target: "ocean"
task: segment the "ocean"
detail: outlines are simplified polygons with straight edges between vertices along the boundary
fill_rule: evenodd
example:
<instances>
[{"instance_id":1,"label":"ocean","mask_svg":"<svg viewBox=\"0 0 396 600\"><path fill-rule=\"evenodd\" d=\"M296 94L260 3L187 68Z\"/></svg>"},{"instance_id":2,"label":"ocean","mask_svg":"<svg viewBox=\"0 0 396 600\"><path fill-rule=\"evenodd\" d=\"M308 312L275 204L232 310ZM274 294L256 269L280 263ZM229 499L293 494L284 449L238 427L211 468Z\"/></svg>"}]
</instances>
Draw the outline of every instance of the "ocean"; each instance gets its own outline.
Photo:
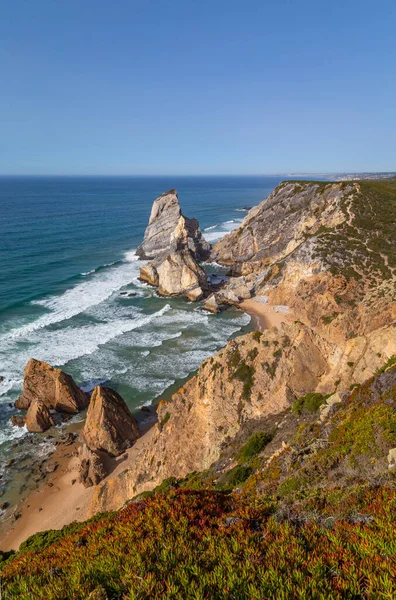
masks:
<instances>
[{"instance_id":1,"label":"ocean","mask_svg":"<svg viewBox=\"0 0 396 600\"><path fill-rule=\"evenodd\" d=\"M183 213L190 217L196 217L207 240L212 243L239 225L246 213L246 209L262 201L281 180L270 177L177 177L0 177L0 376L4 378L0 384L0 475L5 472L10 449L17 439L28 435L24 428L13 427L9 418L15 411L11 405L21 392L24 367L31 357L62 367L85 389L90 390L99 382L114 387L124 398L132 410L150 403L168 388L197 369L201 361L224 345L229 338L249 326L249 316L235 308L220 315L212 315L183 299L160 298L153 289L138 280L140 263L135 254L135 249L142 239L154 199L169 188L177 188Z\"/></svg>"}]
</instances>

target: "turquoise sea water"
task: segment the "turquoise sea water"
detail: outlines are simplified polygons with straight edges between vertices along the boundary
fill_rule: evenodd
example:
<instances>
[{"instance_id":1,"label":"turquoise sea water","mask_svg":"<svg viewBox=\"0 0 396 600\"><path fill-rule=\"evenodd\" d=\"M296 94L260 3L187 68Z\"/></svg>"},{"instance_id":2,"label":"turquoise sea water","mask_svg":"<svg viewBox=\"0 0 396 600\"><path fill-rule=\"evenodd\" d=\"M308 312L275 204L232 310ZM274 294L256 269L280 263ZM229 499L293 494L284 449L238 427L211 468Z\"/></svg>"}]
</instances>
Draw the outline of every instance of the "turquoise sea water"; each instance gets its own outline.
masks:
<instances>
[{"instance_id":1,"label":"turquoise sea water","mask_svg":"<svg viewBox=\"0 0 396 600\"><path fill-rule=\"evenodd\" d=\"M0 386L0 458L6 456L10 441L27 434L23 429L13 427L9 420L13 410L10 405L20 393L25 363L32 357L60 366L73 375L78 383L90 390L96 383L105 382L119 391L132 409L150 402L172 384L195 370L203 359L225 344L226 340L248 324L249 317L236 309L215 317L182 299L159 298L154 289L138 281L139 264L134 251L142 239L153 200L166 190L176 186L184 215L197 218L208 241L214 241L238 225L246 214L242 207L255 205L267 196L281 179L264 177L196 177L20 178L2 177L0 181L0 374L4 379ZM121 292L134 292L137 296L129 297Z\"/></svg>"}]
</instances>

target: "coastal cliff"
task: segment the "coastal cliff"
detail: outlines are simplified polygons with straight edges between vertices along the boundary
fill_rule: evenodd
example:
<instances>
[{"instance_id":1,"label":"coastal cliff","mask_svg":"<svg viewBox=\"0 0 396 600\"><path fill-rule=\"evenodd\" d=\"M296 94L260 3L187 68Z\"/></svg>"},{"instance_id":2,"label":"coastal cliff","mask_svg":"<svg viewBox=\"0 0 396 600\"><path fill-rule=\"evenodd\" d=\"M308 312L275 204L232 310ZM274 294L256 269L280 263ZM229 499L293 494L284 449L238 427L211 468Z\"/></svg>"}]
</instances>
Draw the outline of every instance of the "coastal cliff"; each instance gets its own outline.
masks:
<instances>
[{"instance_id":1,"label":"coastal cliff","mask_svg":"<svg viewBox=\"0 0 396 600\"><path fill-rule=\"evenodd\" d=\"M243 336L231 342L215 356L202 364L198 373L167 403L161 403L158 410L158 426L132 464L125 465L121 473L117 471L95 490L91 508L92 514L99 510L119 508L128 497L154 487L169 477L183 477L189 472L205 469L220 456L221 449L253 421L284 412L297 398L309 393L330 394L345 392L354 384L359 384L396 353L395 319L396 315L393 236L396 187L392 182L386 184L285 182L257 207L251 210L240 227L221 240L213 249L212 258L230 267L234 275L217 294L220 303L231 293L237 298L229 303L238 304L242 299L237 297L243 289L245 295L258 296L263 306L284 311L289 319L279 329ZM370 220L363 215L370 210Z\"/></svg>"},{"instance_id":2,"label":"coastal cliff","mask_svg":"<svg viewBox=\"0 0 396 600\"><path fill-rule=\"evenodd\" d=\"M260 428L243 440L237 439L222 458L205 471L192 473L184 479L167 479L155 490L135 498L118 511L103 513L84 523L74 522L59 531L53 530L30 537L16 554L0 553L2 586L8 597L28 600L32 597L54 599L61 598L102 599L124 595L152 598L190 597L243 598L313 598L340 599L352 596L364 598L393 597L396 584L394 568L394 511L396 496L394 484L396 425L396 366L385 366L361 386L331 402L309 394L294 404L291 411L283 412L278 422L268 419L260 423Z\"/></svg>"},{"instance_id":3,"label":"coastal cliff","mask_svg":"<svg viewBox=\"0 0 396 600\"><path fill-rule=\"evenodd\" d=\"M229 275L201 306L215 312L233 304L260 314L281 316L274 327L239 336L201 364L199 370L168 400L162 400L157 407L157 422L141 437L131 416L125 431L123 416L119 421L122 446L110 454L118 457L105 470L97 455L104 443L79 447L80 475L85 486L73 502L86 506L85 518L94 517L92 523L75 525L58 538L70 545L96 536L95 518L106 532L112 517L94 516L105 511L118 511L110 528L121 548L126 535L123 523L154 546L153 533L138 516L156 514L153 525L178 539L178 528L168 516L176 514L189 522L188 531L202 530L210 520L220 543L244 543L260 532L260 545L274 531L290 534L286 543L272 537L265 558L274 546L286 554L284 569L300 573L302 566L289 554L304 530L305 539L315 531L316 538L305 560L311 560L315 548L320 544L322 557L342 527L341 539L348 539L349 563L356 567L356 590L362 593L365 574L370 573L373 596L384 586L376 581L376 561L367 566L355 549L354 527L360 527L375 540L390 540L387 524L395 496L394 479L396 460L396 340L395 231L396 181L351 183L283 182L266 200L250 211L241 226L215 245L210 258L229 268ZM198 235L175 235L182 243L173 247L173 231L185 228L174 191L156 200L140 254L152 258L141 270L141 277L167 294L189 295L199 301L206 284ZM339 585L349 586L339 576L327 576L329 566L318 578L312 576L323 597L338 597ZM85 426L92 439L108 438L111 423L102 431L101 419L96 418ZM45 533L37 548L46 557L57 550L56 542L49 550ZM243 597L260 597L254 576L250 587L243 588ZM150 553L140 538L137 562ZM13 561L3 571L13 581ZM334 525L334 534L327 539L328 518ZM38 541L34 536L21 551L26 552ZM378 571L390 573L385 558ZM302 595L307 598L307 588L296 580ZM272 568L281 570L277 559ZM356 507L350 513L344 506Z\"/></svg>"},{"instance_id":4,"label":"coastal cliff","mask_svg":"<svg viewBox=\"0 0 396 600\"><path fill-rule=\"evenodd\" d=\"M297 320L301 321L317 331L328 340L342 343L348 338L363 335L394 322L396 315L395 271L396 267L395 239L396 205L396 182L392 180L383 182L330 183L308 182L285 182L277 187L268 198L249 212L241 226L216 244L212 252L212 259L230 267L234 275L233 280L221 290L220 302L227 301L227 295L243 285L250 291L250 297L263 296L270 306L281 306Z\"/></svg>"}]
</instances>

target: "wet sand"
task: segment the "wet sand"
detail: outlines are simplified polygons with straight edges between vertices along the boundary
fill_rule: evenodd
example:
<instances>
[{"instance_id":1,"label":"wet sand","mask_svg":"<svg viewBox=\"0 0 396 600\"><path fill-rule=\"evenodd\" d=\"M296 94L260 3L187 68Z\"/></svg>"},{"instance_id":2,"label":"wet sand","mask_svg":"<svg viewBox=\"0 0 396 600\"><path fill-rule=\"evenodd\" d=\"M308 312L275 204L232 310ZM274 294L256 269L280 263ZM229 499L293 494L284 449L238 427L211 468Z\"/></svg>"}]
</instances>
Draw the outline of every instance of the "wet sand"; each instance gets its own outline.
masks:
<instances>
[{"instance_id":1,"label":"wet sand","mask_svg":"<svg viewBox=\"0 0 396 600\"><path fill-rule=\"evenodd\" d=\"M14 510L14 514L18 518L12 517L3 525L0 537L0 549L4 551L18 548L21 542L25 540L32 534L49 529L59 529L70 522L84 520L92 493L92 488L85 488L78 480L78 466L77 459L74 455L77 449L78 442L68 445L59 445L45 466L48 471L55 470L49 473L30 494L27 499Z\"/></svg>"}]
</instances>

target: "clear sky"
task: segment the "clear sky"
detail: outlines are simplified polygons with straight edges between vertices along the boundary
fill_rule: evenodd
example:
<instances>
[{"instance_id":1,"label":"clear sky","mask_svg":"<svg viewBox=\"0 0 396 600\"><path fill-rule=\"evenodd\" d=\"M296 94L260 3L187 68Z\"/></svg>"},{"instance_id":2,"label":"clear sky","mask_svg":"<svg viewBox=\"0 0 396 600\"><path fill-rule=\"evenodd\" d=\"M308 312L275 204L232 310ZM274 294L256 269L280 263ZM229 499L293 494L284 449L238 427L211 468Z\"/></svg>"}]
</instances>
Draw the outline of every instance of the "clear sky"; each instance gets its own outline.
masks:
<instances>
[{"instance_id":1,"label":"clear sky","mask_svg":"<svg viewBox=\"0 0 396 600\"><path fill-rule=\"evenodd\" d=\"M396 171L396 0L2 0L0 22L0 174L257 174L346 171Z\"/></svg>"}]
</instances>

